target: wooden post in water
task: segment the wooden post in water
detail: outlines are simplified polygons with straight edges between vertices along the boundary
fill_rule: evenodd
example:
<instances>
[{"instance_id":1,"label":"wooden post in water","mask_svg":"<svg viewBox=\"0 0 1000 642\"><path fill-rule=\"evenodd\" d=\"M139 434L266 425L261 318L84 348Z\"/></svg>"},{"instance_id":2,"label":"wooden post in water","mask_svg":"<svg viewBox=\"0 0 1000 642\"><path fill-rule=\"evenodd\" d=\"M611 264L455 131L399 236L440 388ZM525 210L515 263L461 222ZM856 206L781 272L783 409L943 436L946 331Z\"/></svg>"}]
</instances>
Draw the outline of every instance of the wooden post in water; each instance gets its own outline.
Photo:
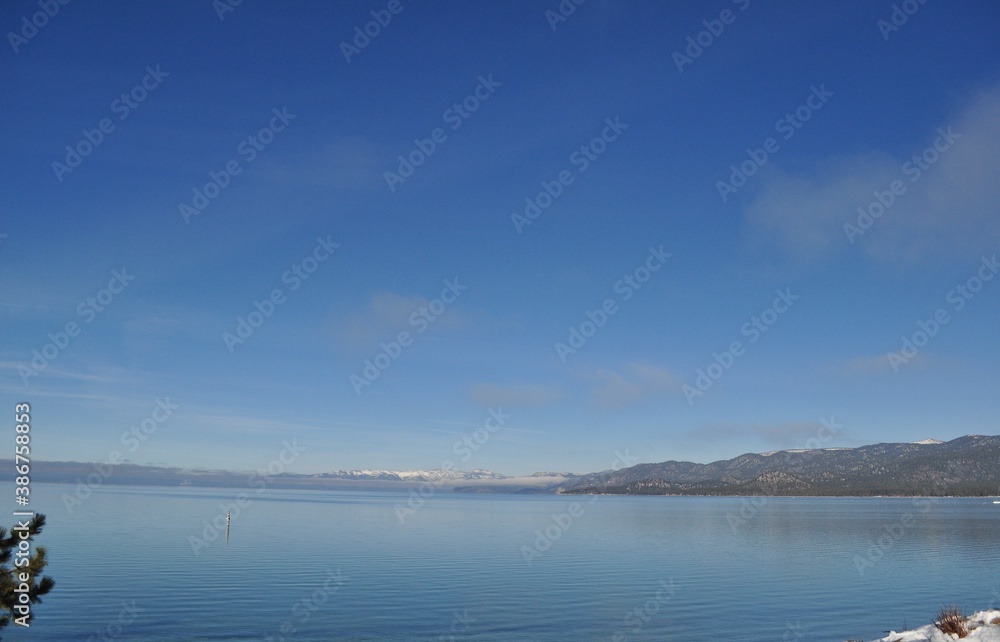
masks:
<instances>
[{"instance_id":1,"label":"wooden post in water","mask_svg":"<svg viewBox=\"0 0 1000 642\"><path fill-rule=\"evenodd\" d=\"M226 545L228 546L229 535L230 531L230 524L231 520L230 515L230 511L227 511L226 534Z\"/></svg>"}]
</instances>

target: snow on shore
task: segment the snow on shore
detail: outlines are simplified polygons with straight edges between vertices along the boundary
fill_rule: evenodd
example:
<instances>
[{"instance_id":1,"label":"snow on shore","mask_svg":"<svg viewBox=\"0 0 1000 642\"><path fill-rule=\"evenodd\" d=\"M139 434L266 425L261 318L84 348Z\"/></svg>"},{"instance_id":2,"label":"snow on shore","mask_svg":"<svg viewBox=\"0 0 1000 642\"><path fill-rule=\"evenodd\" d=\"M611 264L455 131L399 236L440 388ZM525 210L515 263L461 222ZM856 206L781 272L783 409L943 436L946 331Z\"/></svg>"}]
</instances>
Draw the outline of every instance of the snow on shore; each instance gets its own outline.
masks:
<instances>
[{"instance_id":1,"label":"snow on shore","mask_svg":"<svg viewBox=\"0 0 1000 642\"><path fill-rule=\"evenodd\" d=\"M1000 610L979 611L967 619L967 627L970 631L968 636L962 639L969 642L1000 642ZM887 636L874 642L952 642L958 639L955 635L943 634L932 623L917 629L900 633L892 632ZM997 624L991 624L994 620Z\"/></svg>"}]
</instances>

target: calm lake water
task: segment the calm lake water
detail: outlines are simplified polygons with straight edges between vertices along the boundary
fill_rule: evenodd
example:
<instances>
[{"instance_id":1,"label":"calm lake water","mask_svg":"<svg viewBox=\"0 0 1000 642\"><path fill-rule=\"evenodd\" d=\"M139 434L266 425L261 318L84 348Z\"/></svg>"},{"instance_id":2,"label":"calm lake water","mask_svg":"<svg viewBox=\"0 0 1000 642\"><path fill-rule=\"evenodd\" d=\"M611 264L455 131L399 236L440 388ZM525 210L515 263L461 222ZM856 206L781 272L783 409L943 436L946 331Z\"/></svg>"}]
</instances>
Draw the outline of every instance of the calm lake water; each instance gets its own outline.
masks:
<instances>
[{"instance_id":1,"label":"calm lake water","mask_svg":"<svg viewBox=\"0 0 1000 642\"><path fill-rule=\"evenodd\" d=\"M872 640L888 629L925 625L943 602L955 602L970 611L1000 604L1000 506L983 499L913 499L770 498L753 511L742 498L506 496L435 494L401 523L396 510L408 497L397 493L250 490L252 502L235 513L228 547L220 537L194 553L190 537L198 537L240 491L224 489L105 487L68 513L60 498L71 486L34 484L31 507L48 515L49 525L36 543L48 546L56 589L38 606L32 628L7 627L5 641L145 640L620 640Z\"/></svg>"}]
</instances>

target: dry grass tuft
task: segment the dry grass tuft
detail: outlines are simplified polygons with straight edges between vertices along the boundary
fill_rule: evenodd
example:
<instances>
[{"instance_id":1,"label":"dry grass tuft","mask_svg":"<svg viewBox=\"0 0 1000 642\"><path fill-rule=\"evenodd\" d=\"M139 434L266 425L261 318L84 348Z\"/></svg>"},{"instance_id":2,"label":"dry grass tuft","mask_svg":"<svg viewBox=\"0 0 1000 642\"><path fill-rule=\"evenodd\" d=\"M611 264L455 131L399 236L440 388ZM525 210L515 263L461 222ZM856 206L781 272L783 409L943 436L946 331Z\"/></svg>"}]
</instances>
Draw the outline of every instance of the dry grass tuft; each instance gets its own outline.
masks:
<instances>
[{"instance_id":1,"label":"dry grass tuft","mask_svg":"<svg viewBox=\"0 0 1000 642\"><path fill-rule=\"evenodd\" d=\"M937 616L937 621L933 623L942 633L949 634L954 634L961 638L965 638L969 634L966 624L966 617L958 607L954 605L949 607L942 607Z\"/></svg>"}]
</instances>

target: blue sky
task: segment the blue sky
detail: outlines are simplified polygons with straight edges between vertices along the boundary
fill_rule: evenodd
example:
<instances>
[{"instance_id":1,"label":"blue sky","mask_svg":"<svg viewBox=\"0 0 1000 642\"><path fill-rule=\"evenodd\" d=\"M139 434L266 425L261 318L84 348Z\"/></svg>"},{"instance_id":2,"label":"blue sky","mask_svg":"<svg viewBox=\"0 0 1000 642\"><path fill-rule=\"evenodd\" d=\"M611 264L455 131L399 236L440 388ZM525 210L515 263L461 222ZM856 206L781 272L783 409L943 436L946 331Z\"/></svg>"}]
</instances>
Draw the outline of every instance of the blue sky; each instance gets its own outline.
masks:
<instances>
[{"instance_id":1,"label":"blue sky","mask_svg":"<svg viewBox=\"0 0 1000 642\"><path fill-rule=\"evenodd\" d=\"M1000 8L986 0L905 5L891 30L892 2L584 2L561 22L551 18L559 3L243 3L226 12L206 1L151 4L71 3L25 27L41 9L36 2L4 2L2 169L6 190L0 221L0 397L33 406L33 455L40 459L100 461L117 449L137 463L252 470L274 458L293 439L305 449L290 469L306 473L345 468L427 469L457 458L452 447L500 409L510 418L461 466L517 474L546 470L594 471L609 468L620 451L642 461L710 461L747 452L814 445L823 419L838 423L829 447L995 433L996 323L1000 290L991 262L1000 246L1000 47L994 35ZM165 399L177 407L141 441L122 439ZM346 47L374 13L388 23L353 53ZM592 336L569 353L571 327ZM258 325L236 342L239 317ZM607 304L600 328L584 324ZM881 215L859 223L859 206ZM904 336L922 345L904 354Z\"/></svg>"}]
</instances>

